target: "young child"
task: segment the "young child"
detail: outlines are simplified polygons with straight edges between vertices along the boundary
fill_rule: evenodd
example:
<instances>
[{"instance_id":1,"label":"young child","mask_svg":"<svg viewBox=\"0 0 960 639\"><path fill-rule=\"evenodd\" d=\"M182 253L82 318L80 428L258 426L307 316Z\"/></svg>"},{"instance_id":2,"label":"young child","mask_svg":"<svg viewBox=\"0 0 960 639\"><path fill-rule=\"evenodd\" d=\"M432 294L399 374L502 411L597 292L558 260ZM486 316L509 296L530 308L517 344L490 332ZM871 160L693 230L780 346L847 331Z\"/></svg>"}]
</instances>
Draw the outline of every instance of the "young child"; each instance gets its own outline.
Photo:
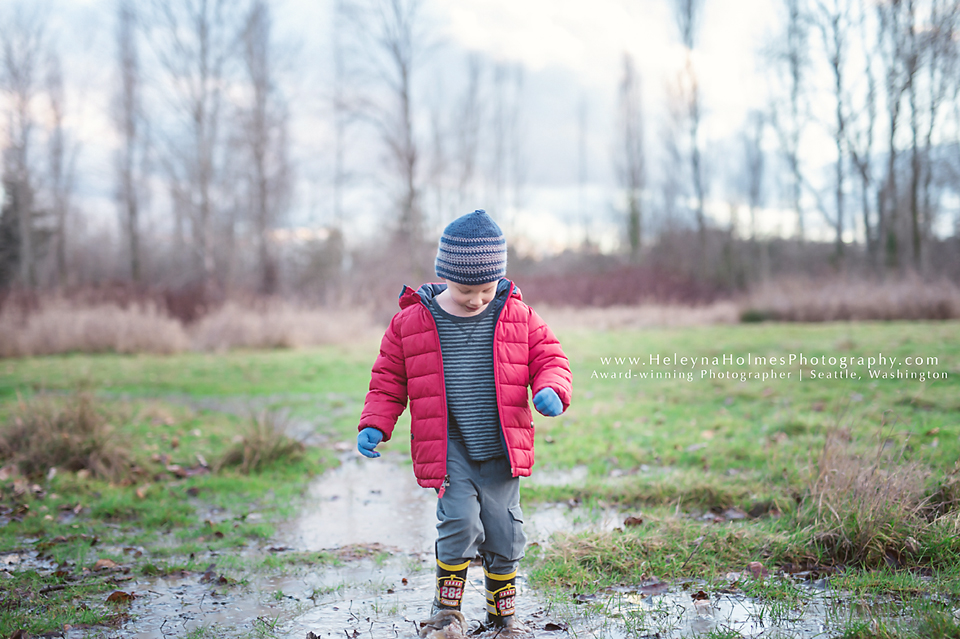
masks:
<instances>
[{"instance_id":1,"label":"young child","mask_svg":"<svg viewBox=\"0 0 960 639\"><path fill-rule=\"evenodd\" d=\"M570 405L572 378L569 363L552 331L522 299L518 287L506 278L507 247L501 229L482 209L450 222L441 237L435 264L437 275L445 284L424 284L417 292L405 286L400 296L400 312L394 316L382 340L359 424L358 451L366 457L378 457L375 446L390 439L397 419L410 399L412 459L418 484L438 491L437 584L432 612L460 608L469 562L479 554L484 562L488 624L513 627L516 571L525 545L519 497L519 477L530 475L534 460L534 427L527 388L532 389L534 405L543 416L558 416Z\"/></svg>"}]
</instances>

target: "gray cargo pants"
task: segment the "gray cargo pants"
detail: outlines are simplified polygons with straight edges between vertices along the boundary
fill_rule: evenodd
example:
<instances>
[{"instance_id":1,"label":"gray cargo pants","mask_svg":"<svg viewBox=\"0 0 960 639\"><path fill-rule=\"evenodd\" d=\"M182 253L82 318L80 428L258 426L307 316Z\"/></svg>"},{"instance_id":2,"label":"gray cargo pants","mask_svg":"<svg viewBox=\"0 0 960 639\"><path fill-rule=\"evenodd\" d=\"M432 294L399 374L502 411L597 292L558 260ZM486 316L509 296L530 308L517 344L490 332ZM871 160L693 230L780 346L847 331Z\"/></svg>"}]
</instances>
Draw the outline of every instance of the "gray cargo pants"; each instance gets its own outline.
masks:
<instances>
[{"instance_id":1,"label":"gray cargo pants","mask_svg":"<svg viewBox=\"0 0 960 639\"><path fill-rule=\"evenodd\" d=\"M514 572L522 556L526 540L522 527L523 517L519 502L519 477L512 477L509 460L506 456L482 462L470 461L463 444L448 440L447 467L449 483L442 498L438 499L437 512L438 524L437 559L444 563L454 565L472 559L478 554L483 558L485 570L502 576Z\"/></svg>"}]
</instances>

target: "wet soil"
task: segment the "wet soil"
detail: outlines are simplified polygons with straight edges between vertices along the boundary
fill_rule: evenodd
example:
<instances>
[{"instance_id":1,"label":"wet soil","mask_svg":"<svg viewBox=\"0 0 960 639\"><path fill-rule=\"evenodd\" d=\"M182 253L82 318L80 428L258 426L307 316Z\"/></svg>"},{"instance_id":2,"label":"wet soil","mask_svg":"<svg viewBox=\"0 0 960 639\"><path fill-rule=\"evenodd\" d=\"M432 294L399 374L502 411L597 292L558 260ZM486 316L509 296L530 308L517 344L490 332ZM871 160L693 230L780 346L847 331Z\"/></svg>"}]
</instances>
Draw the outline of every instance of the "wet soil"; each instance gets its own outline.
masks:
<instances>
[{"instance_id":1,"label":"wet soil","mask_svg":"<svg viewBox=\"0 0 960 639\"><path fill-rule=\"evenodd\" d=\"M64 636L157 639L182 637L206 628L213 637L253 636L303 638L312 633L318 637L417 637L419 622L429 617L433 588L436 492L417 486L408 457L390 451L374 461L358 457L350 442L324 442L343 452L340 466L313 480L304 509L297 518L282 526L270 544L242 551L250 556L299 551L322 551L334 561L238 576L240 583L195 573L161 577L125 576L116 586L135 598L120 608L128 619L119 629L71 630ZM744 637L829 637L842 621L840 597L823 581L803 584L803 594L789 603L755 600L734 588L718 591L698 582L650 583L592 593L545 594L530 587L522 564L518 580L517 618L525 625L524 637L682 637L702 635L717 630L732 630ZM551 535L557 531L610 530L623 526L627 514L611 509L588 509L575 504L525 505L525 529L530 543L549 544ZM498 633L483 628L480 622L485 617L482 572L479 566L470 569L463 609L472 636L491 639ZM575 484L582 480L585 468L568 471L540 471L532 482L553 485ZM5 570L32 568L43 572L57 569L24 551ZM245 402L230 407L219 401L216 405L195 407L240 413L256 408ZM293 419L293 429L315 433L314 423Z\"/></svg>"},{"instance_id":2,"label":"wet soil","mask_svg":"<svg viewBox=\"0 0 960 639\"><path fill-rule=\"evenodd\" d=\"M278 533L273 547L304 551L326 551L338 558L333 563L296 568L296 574L251 576L244 584L224 585L215 580L202 583L199 575L134 580L123 585L138 596L129 606L130 622L103 636L144 639L184 636L197 628L210 628L215 636L273 636L303 639L310 631L318 637L417 637L418 623L429 616L434 584L435 493L417 487L407 460L391 453L372 461L345 453L341 466L316 479L310 490L307 509ZM830 636L827 632L832 596L823 582L809 586L806 598L789 606L760 602L734 592L698 596L701 587L697 582L671 584L655 583L601 592L562 596L552 600L528 586L522 566L518 581L518 617L526 627L525 637L685 637L727 628L747 637L773 636L802 637ZM531 541L545 545L555 530L610 529L623 524L623 514L611 510L589 512L565 504L526 508L525 528ZM493 639L496 630L484 630L479 622L484 618L482 569L471 567L463 610L473 632L482 639Z\"/></svg>"}]
</instances>

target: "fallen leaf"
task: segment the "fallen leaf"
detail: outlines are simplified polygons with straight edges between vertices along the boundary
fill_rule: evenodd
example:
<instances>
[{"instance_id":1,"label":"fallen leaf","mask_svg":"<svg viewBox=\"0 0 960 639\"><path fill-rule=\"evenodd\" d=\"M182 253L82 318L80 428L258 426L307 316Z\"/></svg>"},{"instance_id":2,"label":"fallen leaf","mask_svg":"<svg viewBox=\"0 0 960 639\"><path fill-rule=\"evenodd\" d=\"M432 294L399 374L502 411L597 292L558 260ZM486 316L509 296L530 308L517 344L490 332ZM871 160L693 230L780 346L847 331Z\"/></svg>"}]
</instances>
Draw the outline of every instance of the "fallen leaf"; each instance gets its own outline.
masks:
<instances>
[{"instance_id":1,"label":"fallen leaf","mask_svg":"<svg viewBox=\"0 0 960 639\"><path fill-rule=\"evenodd\" d=\"M402 585L408 585L408 579L404 577L401 581Z\"/></svg>"},{"instance_id":2,"label":"fallen leaf","mask_svg":"<svg viewBox=\"0 0 960 639\"><path fill-rule=\"evenodd\" d=\"M644 521L641 517L633 516L628 516L624 521L624 526L630 527L634 527L642 525Z\"/></svg>"},{"instance_id":3,"label":"fallen leaf","mask_svg":"<svg viewBox=\"0 0 960 639\"><path fill-rule=\"evenodd\" d=\"M553 622L549 622L544 625L544 630L550 632L563 631L567 631L568 627L566 624L558 624Z\"/></svg>"},{"instance_id":4,"label":"fallen leaf","mask_svg":"<svg viewBox=\"0 0 960 639\"><path fill-rule=\"evenodd\" d=\"M596 600L598 596L595 594L574 594L574 600L578 603L584 603Z\"/></svg>"},{"instance_id":5,"label":"fallen leaf","mask_svg":"<svg viewBox=\"0 0 960 639\"><path fill-rule=\"evenodd\" d=\"M171 473L181 478L185 478L187 475L187 471L180 466L175 464L171 464L166 466L166 470Z\"/></svg>"},{"instance_id":6,"label":"fallen leaf","mask_svg":"<svg viewBox=\"0 0 960 639\"><path fill-rule=\"evenodd\" d=\"M94 571L117 568L117 563L109 559L99 559L95 564L93 568Z\"/></svg>"},{"instance_id":7,"label":"fallen leaf","mask_svg":"<svg viewBox=\"0 0 960 639\"><path fill-rule=\"evenodd\" d=\"M123 591L115 591L108 596L106 600L109 603L128 603L132 601L136 598L136 595L132 593L127 593Z\"/></svg>"},{"instance_id":8,"label":"fallen leaf","mask_svg":"<svg viewBox=\"0 0 960 639\"><path fill-rule=\"evenodd\" d=\"M709 595L702 590L699 591L691 595L693 601L700 601L709 599Z\"/></svg>"},{"instance_id":9,"label":"fallen leaf","mask_svg":"<svg viewBox=\"0 0 960 639\"><path fill-rule=\"evenodd\" d=\"M145 499L147 495L148 486L144 486L136 489L136 496L140 499Z\"/></svg>"},{"instance_id":10,"label":"fallen leaf","mask_svg":"<svg viewBox=\"0 0 960 639\"><path fill-rule=\"evenodd\" d=\"M194 497L198 496L200 492L200 489L196 487L189 487L186 492L189 496Z\"/></svg>"},{"instance_id":11,"label":"fallen leaf","mask_svg":"<svg viewBox=\"0 0 960 639\"><path fill-rule=\"evenodd\" d=\"M761 578L769 575L769 571L765 568L761 562L754 561L747 564L747 571L755 578Z\"/></svg>"}]
</instances>

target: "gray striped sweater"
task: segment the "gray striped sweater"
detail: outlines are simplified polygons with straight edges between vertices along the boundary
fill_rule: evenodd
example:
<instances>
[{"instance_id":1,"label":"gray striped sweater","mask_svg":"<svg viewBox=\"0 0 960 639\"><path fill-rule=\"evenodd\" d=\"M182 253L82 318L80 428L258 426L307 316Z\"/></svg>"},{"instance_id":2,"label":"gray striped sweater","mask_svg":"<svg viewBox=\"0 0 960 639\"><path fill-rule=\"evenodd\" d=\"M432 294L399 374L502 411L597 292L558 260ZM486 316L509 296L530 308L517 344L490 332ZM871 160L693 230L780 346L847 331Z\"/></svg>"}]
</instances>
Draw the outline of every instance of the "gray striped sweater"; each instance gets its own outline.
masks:
<instances>
[{"instance_id":1,"label":"gray striped sweater","mask_svg":"<svg viewBox=\"0 0 960 639\"><path fill-rule=\"evenodd\" d=\"M484 461L505 455L499 419L493 365L493 345L495 324L504 300L499 295L479 315L468 317L454 316L443 310L434 298L429 307L436 321L440 339L448 412L448 437L463 443L470 458L475 461Z\"/></svg>"}]
</instances>

